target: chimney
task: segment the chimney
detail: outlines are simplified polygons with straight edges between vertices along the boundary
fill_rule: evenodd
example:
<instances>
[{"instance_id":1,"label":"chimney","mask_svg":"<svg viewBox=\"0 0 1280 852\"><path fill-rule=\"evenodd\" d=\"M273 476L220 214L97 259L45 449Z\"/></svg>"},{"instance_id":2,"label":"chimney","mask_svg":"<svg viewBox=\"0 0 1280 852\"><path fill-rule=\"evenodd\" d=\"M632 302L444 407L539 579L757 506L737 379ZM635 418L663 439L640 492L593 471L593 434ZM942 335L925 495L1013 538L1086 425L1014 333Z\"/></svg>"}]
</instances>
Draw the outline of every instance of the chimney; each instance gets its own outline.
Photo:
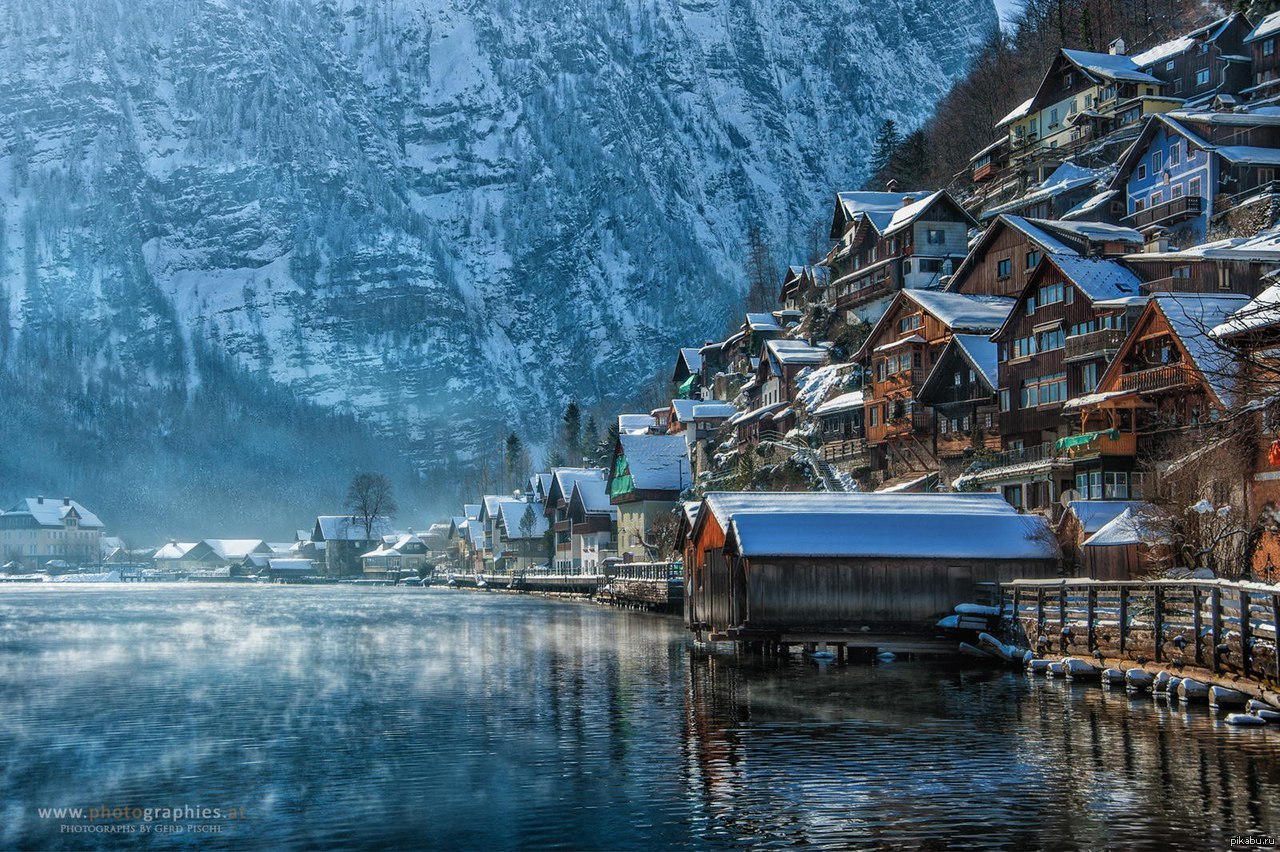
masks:
<instances>
[{"instance_id":1,"label":"chimney","mask_svg":"<svg viewBox=\"0 0 1280 852\"><path fill-rule=\"evenodd\" d=\"M898 185L897 180L891 179L885 184L885 190L888 192L896 192Z\"/></svg>"},{"instance_id":2,"label":"chimney","mask_svg":"<svg viewBox=\"0 0 1280 852\"><path fill-rule=\"evenodd\" d=\"M1126 49L1126 44L1122 37L1118 37L1108 44L1108 53L1112 55L1125 55Z\"/></svg>"},{"instance_id":3,"label":"chimney","mask_svg":"<svg viewBox=\"0 0 1280 852\"><path fill-rule=\"evenodd\" d=\"M1160 253L1169 251L1169 240L1166 231L1160 228L1154 228L1146 234L1146 242L1144 246L1144 252L1149 253Z\"/></svg>"},{"instance_id":4,"label":"chimney","mask_svg":"<svg viewBox=\"0 0 1280 852\"><path fill-rule=\"evenodd\" d=\"M44 497L43 496L39 496L38 495L37 500L38 505L43 505L44 501Z\"/></svg>"},{"instance_id":5,"label":"chimney","mask_svg":"<svg viewBox=\"0 0 1280 852\"><path fill-rule=\"evenodd\" d=\"M71 501L69 497L64 497L63 500L63 506L70 506Z\"/></svg>"}]
</instances>

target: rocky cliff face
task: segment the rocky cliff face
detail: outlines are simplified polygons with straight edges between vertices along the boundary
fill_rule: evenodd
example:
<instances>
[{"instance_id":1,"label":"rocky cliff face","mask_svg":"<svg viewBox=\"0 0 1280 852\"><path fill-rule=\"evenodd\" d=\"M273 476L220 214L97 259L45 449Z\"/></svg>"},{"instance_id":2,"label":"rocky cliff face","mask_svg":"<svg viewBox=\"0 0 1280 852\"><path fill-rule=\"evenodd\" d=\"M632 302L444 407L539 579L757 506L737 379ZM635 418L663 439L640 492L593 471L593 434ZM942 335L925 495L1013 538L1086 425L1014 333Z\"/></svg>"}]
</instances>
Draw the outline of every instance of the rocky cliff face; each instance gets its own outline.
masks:
<instances>
[{"instance_id":1,"label":"rocky cliff face","mask_svg":"<svg viewBox=\"0 0 1280 852\"><path fill-rule=\"evenodd\" d=\"M0 8L0 355L8 375L38 367L65 377L60 401L23 402L30 416L92 425L151 395L190 402L212 381L245 383L365 419L385 435L410 441L418 465L464 465L477 442L510 425L536 438L564 400L622 399L667 361L673 346L719 334L740 293L746 227L758 222L784 262L805 254L826 215L832 191L860 181L874 127L888 116L910 127L926 114L997 19L990 0L890 0L841 6L809 0L394 0L11 0ZM24 477L22 461L9 457L0 468ZM63 407L67 397L85 397L80 414Z\"/></svg>"}]
</instances>

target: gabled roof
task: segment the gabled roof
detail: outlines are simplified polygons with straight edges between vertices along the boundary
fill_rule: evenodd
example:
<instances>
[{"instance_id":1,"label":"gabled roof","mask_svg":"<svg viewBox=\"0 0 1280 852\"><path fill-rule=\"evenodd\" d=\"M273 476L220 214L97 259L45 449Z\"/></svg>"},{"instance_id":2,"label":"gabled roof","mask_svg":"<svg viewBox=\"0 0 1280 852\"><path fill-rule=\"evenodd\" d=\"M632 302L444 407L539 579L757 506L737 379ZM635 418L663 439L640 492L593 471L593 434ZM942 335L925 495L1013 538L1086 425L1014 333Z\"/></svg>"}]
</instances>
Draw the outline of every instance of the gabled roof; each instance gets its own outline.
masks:
<instances>
[{"instance_id":1,"label":"gabled roof","mask_svg":"<svg viewBox=\"0 0 1280 852\"><path fill-rule=\"evenodd\" d=\"M650 414L619 414L618 419L619 434L644 434L650 429L656 427L658 421Z\"/></svg>"},{"instance_id":2,"label":"gabled roof","mask_svg":"<svg viewBox=\"0 0 1280 852\"><path fill-rule=\"evenodd\" d=\"M1198 148L1221 157L1231 164L1280 165L1280 150L1257 146L1224 146L1211 143L1193 128L1196 123L1217 123L1221 121L1219 113L1201 113L1181 110L1177 115L1153 114L1145 121L1139 134L1121 157L1117 165L1117 170L1109 185L1113 189L1122 189L1145 152L1157 130L1164 129L1186 139ZM1276 117L1269 112L1258 116L1257 120L1252 122L1246 120L1247 113L1232 113L1236 117L1231 123L1246 126L1259 126L1272 123Z\"/></svg>"},{"instance_id":3,"label":"gabled roof","mask_svg":"<svg viewBox=\"0 0 1280 852\"><path fill-rule=\"evenodd\" d=\"M702 356L700 348L688 347L683 347L678 350L677 361L673 373L673 381L679 381L682 371L687 374L700 374L702 367Z\"/></svg>"},{"instance_id":4,"label":"gabled roof","mask_svg":"<svg viewBox=\"0 0 1280 852\"><path fill-rule=\"evenodd\" d=\"M1004 230L1009 229L1019 232L1046 253L1078 253L1073 247L1063 242L1040 226L1041 220L1034 220L1010 214L999 214L982 232L952 276L946 288L950 292L963 292L963 285L972 271L982 261L989 246Z\"/></svg>"},{"instance_id":5,"label":"gabled roof","mask_svg":"<svg viewBox=\"0 0 1280 852\"><path fill-rule=\"evenodd\" d=\"M603 480L584 480L575 482L569 503L571 509L580 508L586 514L608 515L616 518L618 509L610 503L607 488L607 483Z\"/></svg>"},{"instance_id":6,"label":"gabled roof","mask_svg":"<svg viewBox=\"0 0 1280 852\"><path fill-rule=\"evenodd\" d=\"M1093 243L1113 242L1141 244L1145 241L1142 233L1136 229L1101 222L1030 219L1026 220L1046 232Z\"/></svg>"},{"instance_id":7,"label":"gabled roof","mask_svg":"<svg viewBox=\"0 0 1280 852\"><path fill-rule=\"evenodd\" d=\"M1258 24L1244 39L1244 43L1249 43L1275 34L1280 31L1280 12L1273 12L1262 19Z\"/></svg>"},{"instance_id":8,"label":"gabled roof","mask_svg":"<svg viewBox=\"0 0 1280 852\"><path fill-rule=\"evenodd\" d=\"M13 516L29 516L34 524L62 528L67 517L73 513L79 518L78 525L85 529L101 529L104 525L98 517L76 501L68 498L31 497L23 499L2 514Z\"/></svg>"},{"instance_id":9,"label":"gabled roof","mask_svg":"<svg viewBox=\"0 0 1280 852\"><path fill-rule=\"evenodd\" d=\"M1019 197L983 211L980 218L987 219L1002 213L1018 209L1043 200L1049 199L1070 191L1086 187L1099 181L1106 170L1081 167L1070 161L1065 161L1038 185L1033 189Z\"/></svg>"},{"instance_id":10,"label":"gabled roof","mask_svg":"<svg viewBox=\"0 0 1280 852\"><path fill-rule=\"evenodd\" d=\"M1255 298L1242 307L1233 312L1226 320L1214 327L1212 332L1215 337L1226 340L1243 335L1264 331L1273 331L1280 327L1280 284L1272 284Z\"/></svg>"},{"instance_id":11,"label":"gabled roof","mask_svg":"<svg viewBox=\"0 0 1280 852\"><path fill-rule=\"evenodd\" d=\"M349 515L339 516L318 516L312 540L321 541L359 541L366 540L366 532L362 521ZM373 538L376 539L391 532L391 525L387 519L379 518L372 525Z\"/></svg>"},{"instance_id":12,"label":"gabled roof","mask_svg":"<svg viewBox=\"0 0 1280 852\"><path fill-rule=\"evenodd\" d=\"M998 386L998 368L997 345L985 335L957 334L950 340L918 391L917 398L928 404L935 393L941 391L951 372L943 367L954 357L969 365L991 394Z\"/></svg>"},{"instance_id":13,"label":"gabled roof","mask_svg":"<svg viewBox=\"0 0 1280 852\"><path fill-rule=\"evenodd\" d=\"M1045 254L1029 277L1005 323L990 337L997 339L1021 311L1021 306L1031 293L1037 289L1041 280L1051 269L1055 269L1087 299L1093 304L1130 297L1141 297L1140 280L1130 269L1117 261L1091 257L1087 258L1074 255Z\"/></svg>"},{"instance_id":14,"label":"gabled roof","mask_svg":"<svg viewBox=\"0 0 1280 852\"><path fill-rule=\"evenodd\" d=\"M737 412L736 407L730 403L715 401L701 401L692 407L692 416L694 420L721 420L734 416Z\"/></svg>"},{"instance_id":15,"label":"gabled roof","mask_svg":"<svg viewBox=\"0 0 1280 852\"><path fill-rule=\"evenodd\" d=\"M804 341L791 339L775 339L766 342L765 347L770 360L785 366L805 365L816 366L824 363L829 354L827 349L810 345Z\"/></svg>"},{"instance_id":16,"label":"gabled roof","mask_svg":"<svg viewBox=\"0 0 1280 852\"><path fill-rule=\"evenodd\" d=\"M853 391L841 394L819 405L812 411L812 415L816 417L830 416L864 407L864 391Z\"/></svg>"},{"instance_id":17,"label":"gabled roof","mask_svg":"<svg viewBox=\"0 0 1280 852\"><path fill-rule=\"evenodd\" d=\"M898 306L906 304L923 310L954 331L992 332L1004 322L1015 302L1009 297L964 294L947 291L903 289L896 292L888 307L873 326L860 349L853 357L858 361L865 360L873 351L881 351L910 342L926 342L917 333L877 345L881 335L896 319Z\"/></svg>"},{"instance_id":18,"label":"gabled roof","mask_svg":"<svg viewBox=\"0 0 1280 852\"><path fill-rule=\"evenodd\" d=\"M212 552L222 559L233 561L245 559L249 554L269 554L273 552L271 547L264 540L240 540L206 539L201 542L208 546Z\"/></svg>"},{"instance_id":19,"label":"gabled roof","mask_svg":"<svg viewBox=\"0 0 1280 852\"><path fill-rule=\"evenodd\" d=\"M1155 46L1132 56L1133 63L1141 68L1147 68L1180 55L1200 43L1212 43L1222 36L1234 22L1243 17L1238 13L1233 13L1225 17L1220 18L1178 37Z\"/></svg>"},{"instance_id":20,"label":"gabled roof","mask_svg":"<svg viewBox=\"0 0 1280 852\"><path fill-rule=\"evenodd\" d=\"M1147 505L1139 501L1105 500L1073 500L1068 503L1068 509L1079 521L1082 533L1087 536L1091 536L1126 510L1135 507L1139 508Z\"/></svg>"},{"instance_id":21,"label":"gabled roof","mask_svg":"<svg viewBox=\"0 0 1280 852\"><path fill-rule=\"evenodd\" d=\"M995 127L999 128L1007 125L1030 114L1035 100L1034 94L1032 97L1028 98L1017 106L997 122Z\"/></svg>"},{"instance_id":22,"label":"gabled roof","mask_svg":"<svg viewBox=\"0 0 1280 852\"><path fill-rule=\"evenodd\" d=\"M153 556L154 560L174 560L181 559L198 545L200 542L169 542L157 550Z\"/></svg>"},{"instance_id":23,"label":"gabled roof","mask_svg":"<svg viewBox=\"0 0 1280 852\"><path fill-rule=\"evenodd\" d=\"M754 331L781 331L782 327L780 326L776 317L771 313L754 313L748 312L745 316L744 328Z\"/></svg>"},{"instance_id":24,"label":"gabled roof","mask_svg":"<svg viewBox=\"0 0 1280 852\"><path fill-rule=\"evenodd\" d=\"M1150 513L1152 507L1147 504L1135 504L1127 507L1082 543L1086 547L1109 546L1128 546L1146 544L1167 543L1167 535L1151 522Z\"/></svg>"},{"instance_id":25,"label":"gabled roof","mask_svg":"<svg viewBox=\"0 0 1280 852\"><path fill-rule=\"evenodd\" d=\"M616 497L623 493L643 491L663 491L678 492L691 484L686 438L681 435L623 435L619 436L616 450L614 470L609 479L610 495ZM630 481L619 482L624 478Z\"/></svg>"},{"instance_id":26,"label":"gabled roof","mask_svg":"<svg viewBox=\"0 0 1280 852\"><path fill-rule=\"evenodd\" d=\"M464 516L468 519L478 519L480 513L482 508L481 504L464 504Z\"/></svg>"},{"instance_id":27,"label":"gabled roof","mask_svg":"<svg viewBox=\"0 0 1280 852\"><path fill-rule=\"evenodd\" d=\"M889 558L948 558L1055 559L1059 552L1043 517L1019 514L997 494L843 493L813 493L715 492L705 495L695 523L696 536L711 517L726 532L726 547L746 557Z\"/></svg>"},{"instance_id":28,"label":"gabled roof","mask_svg":"<svg viewBox=\"0 0 1280 852\"><path fill-rule=\"evenodd\" d=\"M580 481L593 480L603 482L607 479L607 472L602 468L554 468L551 473L552 483L546 494L548 508L554 508L561 500L567 502L572 492L574 484Z\"/></svg>"},{"instance_id":29,"label":"gabled roof","mask_svg":"<svg viewBox=\"0 0 1280 852\"><path fill-rule=\"evenodd\" d=\"M837 192L836 207L832 225L831 238L838 239L845 223L853 221L866 221L879 232L883 234L896 213L905 206L931 194L926 191L900 193L896 192L854 191L854 192Z\"/></svg>"},{"instance_id":30,"label":"gabled roof","mask_svg":"<svg viewBox=\"0 0 1280 852\"><path fill-rule=\"evenodd\" d=\"M545 513L543 504L518 498L501 498L500 503L500 523L508 540L526 540L542 538L551 525ZM532 520L528 534L522 530L521 525L532 512Z\"/></svg>"},{"instance_id":31,"label":"gabled roof","mask_svg":"<svg viewBox=\"0 0 1280 852\"><path fill-rule=\"evenodd\" d=\"M1119 82L1149 83L1159 85L1163 82L1148 73L1141 71L1134 59L1127 56L1104 53L1097 53L1063 48L1060 55L1087 75L1096 80Z\"/></svg>"},{"instance_id":32,"label":"gabled roof","mask_svg":"<svg viewBox=\"0 0 1280 852\"><path fill-rule=\"evenodd\" d=\"M960 214L961 218L971 226L978 224L967 211L952 198L946 190L938 190L918 200L901 207L893 213L885 227L876 226L882 236L887 237L899 232L910 226L939 202L944 202Z\"/></svg>"}]
</instances>

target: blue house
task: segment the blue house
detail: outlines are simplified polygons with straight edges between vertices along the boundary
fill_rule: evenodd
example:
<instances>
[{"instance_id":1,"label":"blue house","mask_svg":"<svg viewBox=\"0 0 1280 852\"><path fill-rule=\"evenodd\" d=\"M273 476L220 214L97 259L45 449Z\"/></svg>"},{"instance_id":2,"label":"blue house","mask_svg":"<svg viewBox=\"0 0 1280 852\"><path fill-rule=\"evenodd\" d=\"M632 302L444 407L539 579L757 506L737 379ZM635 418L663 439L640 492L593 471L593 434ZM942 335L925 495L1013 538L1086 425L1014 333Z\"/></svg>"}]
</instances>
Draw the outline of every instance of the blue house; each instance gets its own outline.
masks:
<instances>
[{"instance_id":1,"label":"blue house","mask_svg":"<svg viewBox=\"0 0 1280 852\"><path fill-rule=\"evenodd\" d=\"M1280 111L1267 110L1256 113L1178 111L1149 117L1140 134L1121 159L1110 189L1119 191L1124 199L1123 224L1142 230L1162 228L1174 243L1186 247L1204 241L1211 217L1255 195L1270 192L1280 165Z\"/></svg>"}]
</instances>

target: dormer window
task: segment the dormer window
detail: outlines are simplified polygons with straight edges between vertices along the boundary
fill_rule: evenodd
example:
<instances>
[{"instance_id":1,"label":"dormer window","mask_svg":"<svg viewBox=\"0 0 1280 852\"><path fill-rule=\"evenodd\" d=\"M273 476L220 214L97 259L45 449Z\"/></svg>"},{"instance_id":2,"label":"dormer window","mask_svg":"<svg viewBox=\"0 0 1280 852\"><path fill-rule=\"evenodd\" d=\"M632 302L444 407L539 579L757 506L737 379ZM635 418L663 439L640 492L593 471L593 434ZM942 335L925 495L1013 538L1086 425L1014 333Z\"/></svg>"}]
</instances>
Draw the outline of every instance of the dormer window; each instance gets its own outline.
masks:
<instances>
[{"instance_id":1,"label":"dormer window","mask_svg":"<svg viewBox=\"0 0 1280 852\"><path fill-rule=\"evenodd\" d=\"M1063 76L1063 86L1068 87L1072 86L1074 81L1074 76L1072 71L1066 71Z\"/></svg>"}]
</instances>

